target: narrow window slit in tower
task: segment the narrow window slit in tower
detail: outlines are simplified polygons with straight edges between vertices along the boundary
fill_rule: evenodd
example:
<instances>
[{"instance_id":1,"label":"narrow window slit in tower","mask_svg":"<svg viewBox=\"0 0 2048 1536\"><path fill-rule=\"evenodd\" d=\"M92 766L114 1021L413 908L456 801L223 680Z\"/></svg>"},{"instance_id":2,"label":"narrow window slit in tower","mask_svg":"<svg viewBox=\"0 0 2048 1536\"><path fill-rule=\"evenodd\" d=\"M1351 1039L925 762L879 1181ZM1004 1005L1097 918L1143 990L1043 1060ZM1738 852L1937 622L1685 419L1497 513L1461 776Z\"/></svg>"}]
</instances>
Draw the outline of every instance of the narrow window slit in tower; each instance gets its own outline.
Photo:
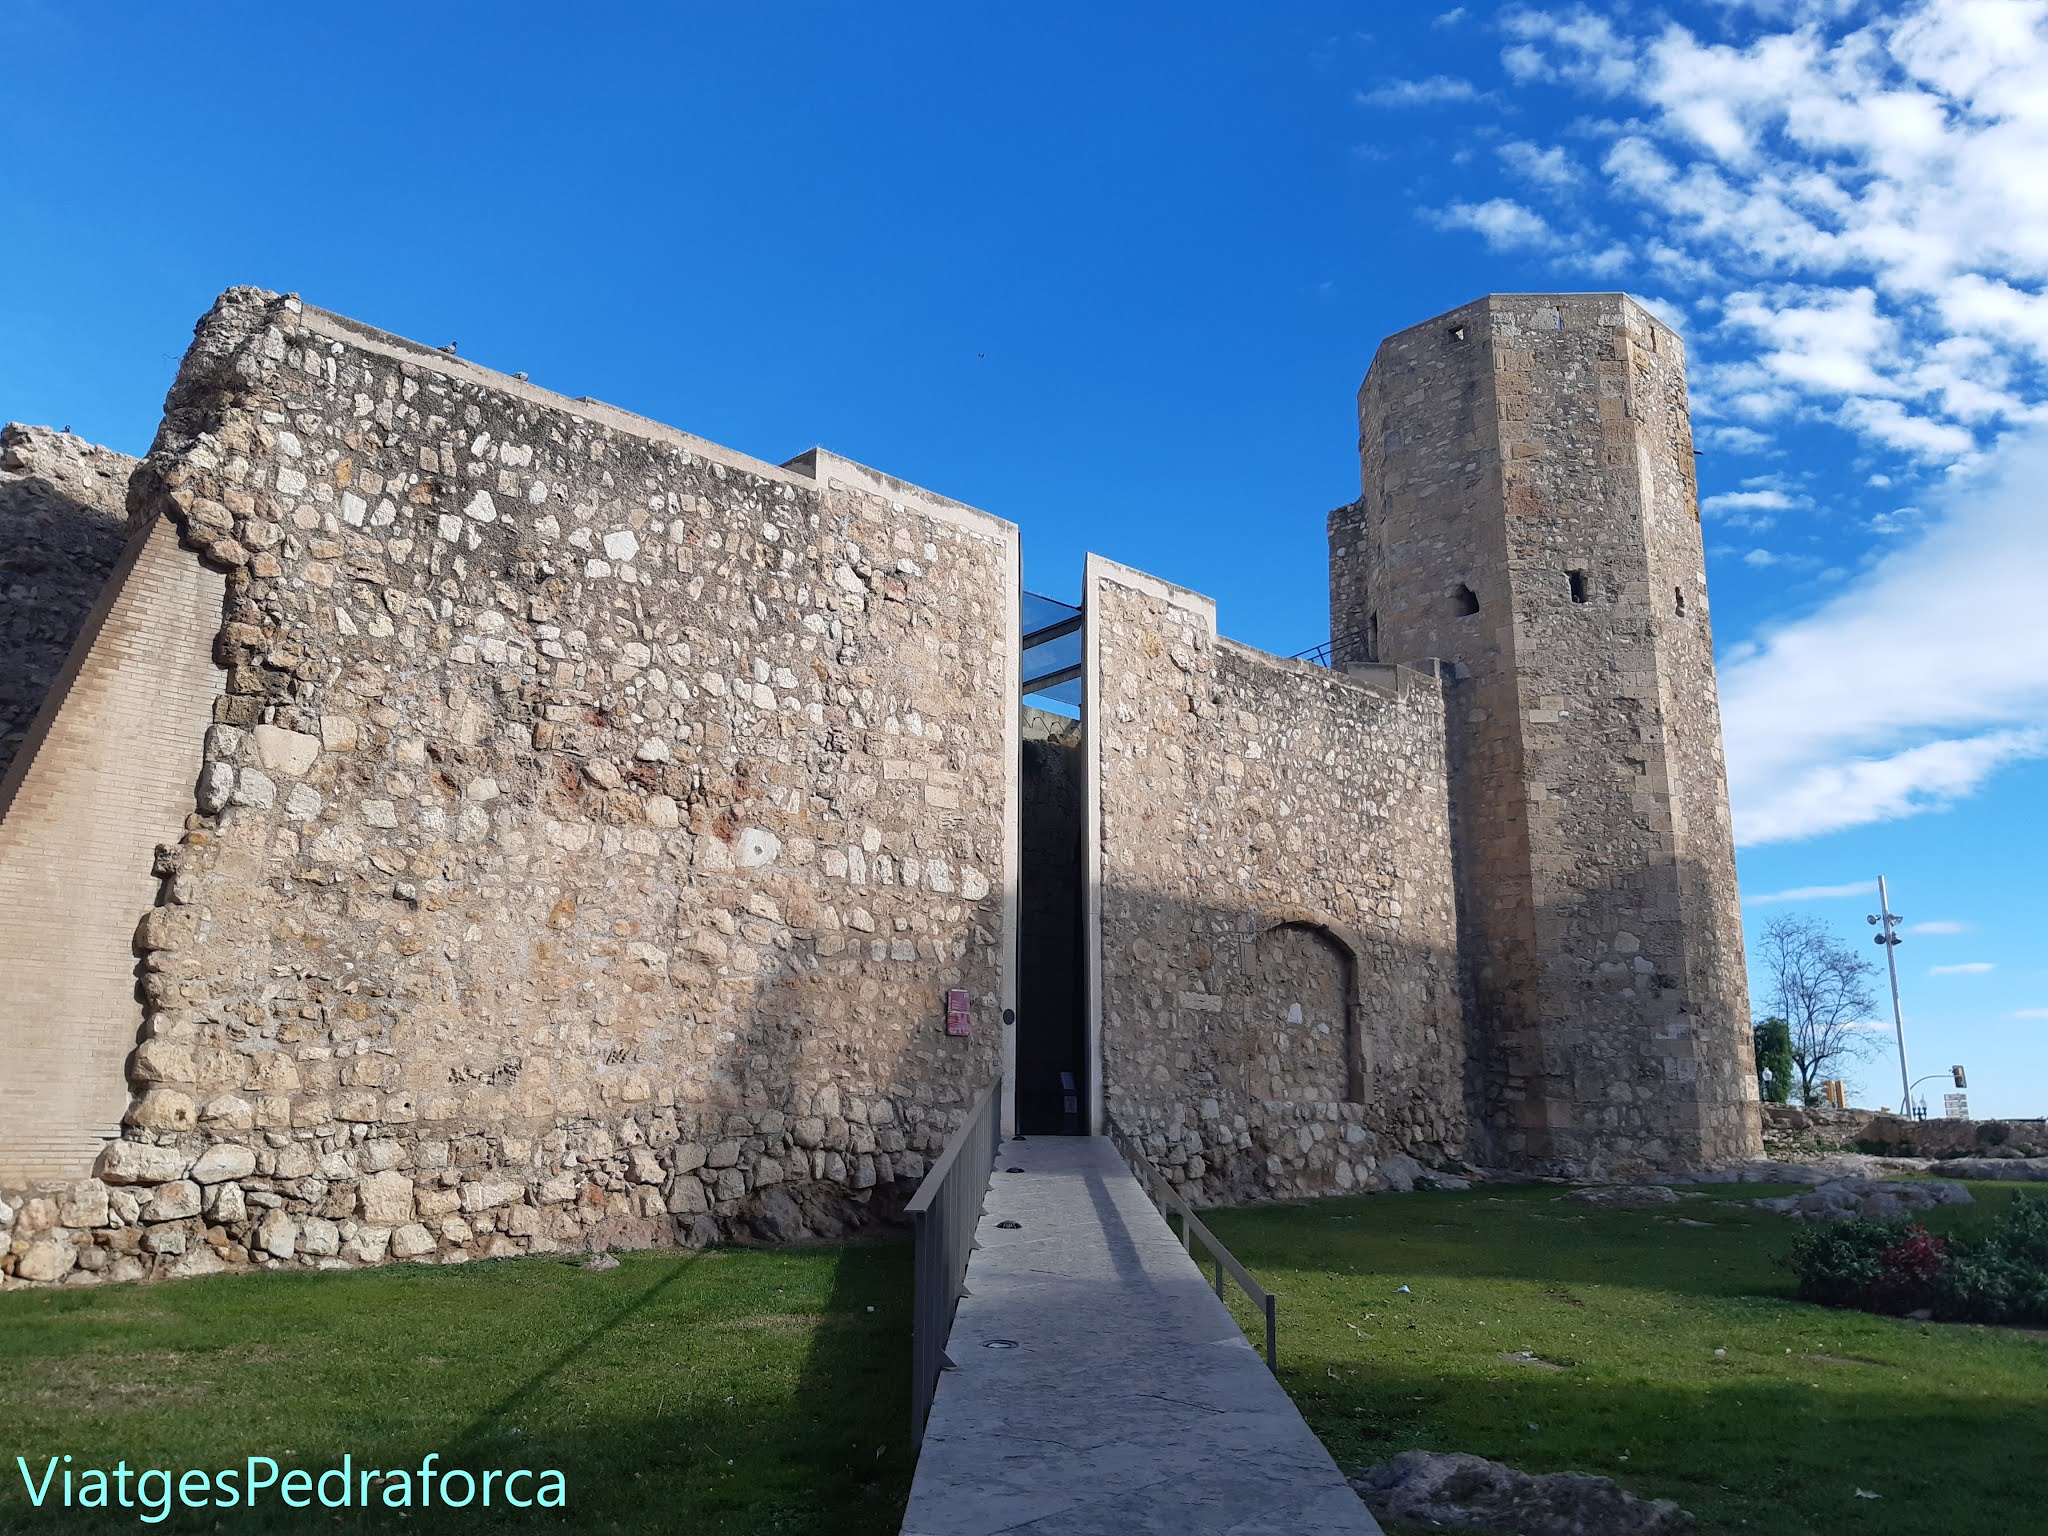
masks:
<instances>
[{"instance_id":1,"label":"narrow window slit in tower","mask_svg":"<svg viewBox=\"0 0 2048 1536\"><path fill-rule=\"evenodd\" d=\"M1574 603L1582 604L1588 601L1589 590L1586 571L1578 570L1571 570L1568 575L1571 598Z\"/></svg>"},{"instance_id":2,"label":"narrow window slit in tower","mask_svg":"<svg viewBox=\"0 0 2048 1536\"><path fill-rule=\"evenodd\" d=\"M1466 327L1462 324L1457 324L1449 327L1448 332L1449 339L1453 342L1463 342L1466 337Z\"/></svg>"},{"instance_id":3,"label":"narrow window slit in tower","mask_svg":"<svg viewBox=\"0 0 2048 1536\"><path fill-rule=\"evenodd\" d=\"M1460 584L1454 594L1454 611L1460 616L1476 615L1481 609L1477 596L1468 585Z\"/></svg>"},{"instance_id":4,"label":"narrow window slit in tower","mask_svg":"<svg viewBox=\"0 0 2048 1536\"><path fill-rule=\"evenodd\" d=\"M1376 663L1380 661L1379 623L1376 612L1369 614L1366 641L1366 658L1368 662Z\"/></svg>"},{"instance_id":5,"label":"narrow window slit in tower","mask_svg":"<svg viewBox=\"0 0 2048 1536\"><path fill-rule=\"evenodd\" d=\"M1682 588L1674 588L1675 606L1676 614L1682 618L1686 612L1685 595Z\"/></svg>"}]
</instances>

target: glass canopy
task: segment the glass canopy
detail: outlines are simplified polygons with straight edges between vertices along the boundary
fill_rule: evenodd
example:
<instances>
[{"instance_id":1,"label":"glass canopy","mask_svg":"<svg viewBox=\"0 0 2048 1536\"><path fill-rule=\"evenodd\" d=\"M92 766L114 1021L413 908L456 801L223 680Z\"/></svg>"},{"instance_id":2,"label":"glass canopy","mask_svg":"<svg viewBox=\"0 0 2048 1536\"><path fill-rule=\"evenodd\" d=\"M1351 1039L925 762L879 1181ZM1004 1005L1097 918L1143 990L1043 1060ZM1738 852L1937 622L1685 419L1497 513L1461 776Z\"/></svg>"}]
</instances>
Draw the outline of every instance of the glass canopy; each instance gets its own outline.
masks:
<instances>
[{"instance_id":1,"label":"glass canopy","mask_svg":"<svg viewBox=\"0 0 2048 1536\"><path fill-rule=\"evenodd\" d=\"M1021 594L1022 662L1022 693L1078 709L1082 701L1083 609L1028 591Z\"/></svg>"}]
</instances>

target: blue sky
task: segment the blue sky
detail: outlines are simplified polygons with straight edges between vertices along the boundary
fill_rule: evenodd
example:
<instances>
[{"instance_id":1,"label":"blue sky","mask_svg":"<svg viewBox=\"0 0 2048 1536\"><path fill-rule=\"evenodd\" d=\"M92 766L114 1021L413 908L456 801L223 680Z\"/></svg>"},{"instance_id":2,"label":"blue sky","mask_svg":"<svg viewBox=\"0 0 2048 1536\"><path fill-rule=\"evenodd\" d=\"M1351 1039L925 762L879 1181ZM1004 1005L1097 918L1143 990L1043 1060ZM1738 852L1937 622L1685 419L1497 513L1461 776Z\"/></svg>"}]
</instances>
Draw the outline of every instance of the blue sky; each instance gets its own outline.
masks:
<instances>
[{"instance_id":1,"label":"blue sky","mask_svg":"<svg viewBox=\"0 0 2048 1536\"><path fill-rule=\"evenodd\" d=\"M1489 290L1626 289L1650 301L1689 337L1717 641L1749 919L1810 911L1862 946L1880 869L1910 926L1900 954L1915 1074L1965 1062L1978 1113L2048 1113L2048 925L2031 896L2048 843L2048 378L2048 17L2034 0L1880 6L1833 0L1652 6L615 6L574 18L542 5L164 8L0 0L0 52L39 61L0 89L0 418L47 422L140 453L192 324L223 286L252 282L779 461L817 443L1021 522L1031 586L1071 598L1087 547L1215 595L1227 633L1287 653L1326 636L1324 511L1356 494L1354 391L1380 337ZM1851 1075L1862 1103L1897 1103L1896 1058L1879 1054Z\"/></svg>"}]
</instances>

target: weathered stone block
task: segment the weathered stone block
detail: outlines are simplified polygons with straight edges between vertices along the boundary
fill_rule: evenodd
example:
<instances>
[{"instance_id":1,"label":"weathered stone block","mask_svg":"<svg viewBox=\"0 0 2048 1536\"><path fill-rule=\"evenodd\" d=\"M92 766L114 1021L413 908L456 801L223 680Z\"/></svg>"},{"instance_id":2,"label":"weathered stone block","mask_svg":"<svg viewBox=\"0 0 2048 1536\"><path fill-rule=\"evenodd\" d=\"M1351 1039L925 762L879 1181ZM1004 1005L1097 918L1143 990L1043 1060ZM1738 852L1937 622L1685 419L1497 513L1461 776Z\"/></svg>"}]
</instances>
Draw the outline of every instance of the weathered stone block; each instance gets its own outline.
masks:
<instances>
[{"instance_id":1,"label":"weathered stone block","mask_svg":"<svg viewBox=\"0 0 2048 1536\"><path fill-rule=\"evenodd\" d=\"M273 1209L260 1221L256 1235L257 1245L276 1259L290 1259L296 1251L299 1232L298 1224L280 1209Z\"/></svg>"},{"instance_id":2,"label":"weathered stone block","mask_svg":"<svg viewBox=\"0 0 2048 1536\"><path fill-rule=\"evenodd\" d=\"M202 1205L202 1190L198 1184L188 1179L182 1179L159 1185L141 1214L145 1222L161 1222L182 1220L198 1215Z\"/></svg>"},{"instance_id":3,"label":"weathered stone block","mask_svg":"<svg viewBox=\"0 0 2048 1536\"><path fill-rule=\"evenodd\" d=\"M410 1176L394 1170L385 1170L361 1180L356 1189L362 1219L367 1223L386 1228L394 1228L411 1223L415 1213L414 1187Z\"/></svg>"},{"instance_id":4,"label":"weathered stone block","mask_svg":"<svg viewBox=\"0 0 2048 1536\"><path fill-rule=\"evenodd\" d=\"M210 1147L200 1155L190 1170L190 1178L202 1185L228 1182L246 1178L256 1171L258 1159L254 1149L240 1144L222 1143Z\"/></svg>"},{"instance_id":5,"label":"weathered stone block","mask_svg":"<svg viewBox=\"0 0 2048 1536\"><path fill-rule=\"evenodd\" d=\"M71 1271L76 1260L77 1250L70 1242L51 1238L39 1238L29 1243L16 1262L15 1273L20 1279L43 1283L54 1283Z\"/></svg>"},{"instance_id":6,"label":"weathered stone block","mask_svg":"<svg viewBox=\"0 0 2048 1536\"><path fill-rule=\"evenodd\" d=\"M393 1257L402 1260L415 1259L435 1252L438 1243L425 1226L418 1223L409 1223L393 1231L390 1235L390 1252Z\"/></svg>"},{"instance_id":7,"label":"weathered stone block","mask_svg":"<svg viewBox=\"0 0 2048 1536\"><path fill-rule=\"evenodd\" d=\"M68 1185L57 1201L57 1225L72 1229L91 1229L107 1225L110 1218L109 1192L106 1185L97 1178L90 1178Z\"/></svg>"}]
</instances>

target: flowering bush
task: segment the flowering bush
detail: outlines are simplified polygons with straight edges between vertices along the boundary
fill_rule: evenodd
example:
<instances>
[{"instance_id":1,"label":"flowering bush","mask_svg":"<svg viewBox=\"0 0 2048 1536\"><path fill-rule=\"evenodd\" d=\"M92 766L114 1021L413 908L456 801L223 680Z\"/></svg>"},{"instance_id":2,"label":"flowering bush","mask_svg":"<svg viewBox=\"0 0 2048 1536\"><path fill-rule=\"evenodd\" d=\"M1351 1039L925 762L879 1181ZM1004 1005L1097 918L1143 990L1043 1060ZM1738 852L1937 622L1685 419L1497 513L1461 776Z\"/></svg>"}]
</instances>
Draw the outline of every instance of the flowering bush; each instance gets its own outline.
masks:
<instances>
[{"instance_id":1,"label":"flowering bush","mask_svg":"<svg viewBox=\"0 0 2048 1536\"><path fill-rule=\"evenodd\" d=\"M1982 1240L1944 1239L1915 1224L1869 1220L1810 1225L1799 1233L1785 1262L1797 1275L1800 1298L1827 1305L1898 1314L1926 1310L1943 1319L1991 1323L2048 1323L2048 1199L2018 1194Z\"/></svg>"},{"instance_id":2,"label":"flowering bush","mask_svg":"<svg viewBox=\"0 0 2048 1536\"><path fill-rule=\"evenodd\" d=\"M1817 1223L1800 1231L1787 1262L1798 1273L1800 1298L1828 1305L1900 1314L1932 1306L1945 1255L1945 1242L1916 1224L1869 1220L1852 1220L1836 1223Z\"/></svg>"}]
</instances>

